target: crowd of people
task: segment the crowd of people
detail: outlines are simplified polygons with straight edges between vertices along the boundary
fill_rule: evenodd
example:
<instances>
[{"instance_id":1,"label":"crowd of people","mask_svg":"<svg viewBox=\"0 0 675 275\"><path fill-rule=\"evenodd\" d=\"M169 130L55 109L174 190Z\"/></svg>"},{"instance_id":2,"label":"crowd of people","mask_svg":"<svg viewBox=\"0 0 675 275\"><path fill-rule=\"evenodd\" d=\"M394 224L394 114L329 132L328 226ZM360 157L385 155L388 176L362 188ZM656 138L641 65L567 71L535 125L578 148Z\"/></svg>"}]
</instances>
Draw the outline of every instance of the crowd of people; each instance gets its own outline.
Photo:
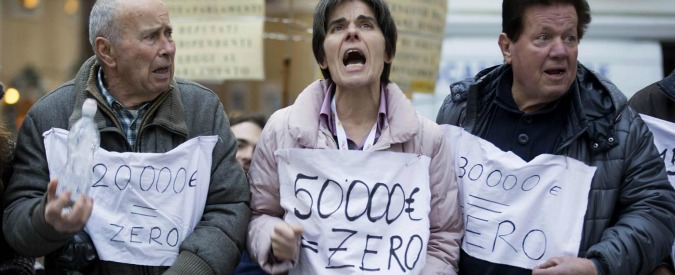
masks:
<instances>
[{"instance_id":1,"label":"crowd of people","mask_svg":"<svg viewBox=\"0 0 675 275\"><path fill-rule=\"evenodd\" d=\"M502 30L496 41L505 61L461 82L448 83L450 91L434 122L418 114L389 74L396 55L397 27L385 0L319 0L313 16L312 49L324 78L308 85L291 105L275 112L270 118L226 113L216 94L198 83L174 77L175 46L168 9L161 0L96 0L89 19L90 43L95 53L81 67L73 79L41 98L27 113L15 140L0 126L0 191L2 195L2 228L0 274L34 274L35 258L43 258L46 274L634 274L673 274L672 253L675 248L675 171L669 153L675 153L675 121L675 72L628 99L611 82L578 62L578 47L592 19L587 0L502 0ZM80 119L84 100L93 98L99 107L94 117L101 140L92 169L97 180L89 194L72 199L69 190L57 195L59 159L52 149L67 146L57 135ZM671 130L656 132L656 126Z\"/></svg>"}]
</instances>

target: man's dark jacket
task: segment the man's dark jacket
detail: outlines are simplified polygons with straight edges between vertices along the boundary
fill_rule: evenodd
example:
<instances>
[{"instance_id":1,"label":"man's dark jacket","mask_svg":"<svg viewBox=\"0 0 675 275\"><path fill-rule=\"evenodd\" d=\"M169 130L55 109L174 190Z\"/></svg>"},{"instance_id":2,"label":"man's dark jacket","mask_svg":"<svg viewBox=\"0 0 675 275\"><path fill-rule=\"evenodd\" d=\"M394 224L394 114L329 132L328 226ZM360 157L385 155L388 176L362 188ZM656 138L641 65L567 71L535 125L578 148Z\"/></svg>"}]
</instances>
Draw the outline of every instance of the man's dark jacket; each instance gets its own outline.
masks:
<instances>
[{"instance_id":1,"label":"man's dark jacket","mask_svg":"<svg viewBox=\"0 0 675 275\"><path fill-rule=\"evenodd\" d=\"M570 89L572 102L568 117L568 123L562 131L554 153L570 157L597 168L591 187L578 256L598 260L602 274L646 274L654 269L670 252L675 233L675 192L667 179L663 162L653 144L653 136L635 111L627 107L625 96L609 81L593 73L580 64L578 68L577 77ZM511 69L511 65L500 65L481 71L476 77L452 84L451 93L444 101L437 118L437 123L457 125L477 136L483 136L490 127L488 108L496 96L499 79Z\"/></svg>"},{"instance_id":2,"label":"man's dark jacket","mask_svg":"<svg viewBox=\"0 0 675 275\"><path fill-rule=\"evenodd\" d=\"M644 88L631 97L628 104L639 113L671 122L675 123L675 69L671 74L662 80L654 83Z\"/></svg>"}]
</instances>

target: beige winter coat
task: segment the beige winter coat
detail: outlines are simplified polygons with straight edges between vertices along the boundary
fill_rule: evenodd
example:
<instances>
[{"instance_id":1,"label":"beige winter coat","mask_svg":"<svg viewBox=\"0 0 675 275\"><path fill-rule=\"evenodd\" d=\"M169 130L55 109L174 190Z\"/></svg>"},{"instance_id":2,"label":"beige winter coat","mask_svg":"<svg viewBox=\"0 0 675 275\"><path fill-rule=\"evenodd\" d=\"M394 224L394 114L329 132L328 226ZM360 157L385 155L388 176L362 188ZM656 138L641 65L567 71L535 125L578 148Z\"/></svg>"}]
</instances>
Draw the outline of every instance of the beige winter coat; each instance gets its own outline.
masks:
<instances>
[{"instance_id":1,"label":"beige winter coat","mask_svg":"<svg viewBox=\"0 0 675 275\"><path fill-rule=\"evenodd\" d=\"M253 211L253 217L249 225L248 247L252 256L265 271L272 273L283 272L293 267L299 258L297 254L294 261L279 262L272 256L270 236L275 224L282 223L285 212L279 201L279 183L277 165L274 155L275 150L289 148L338 149L330 131L319 123L320 108L326 94L328 82L322 79L309 85L298 97L293 105L278 111L271 116L258 143L249 173L252 194L251 207ZM417 114L410 102L396 85L392 83L386 86L385 91L387 98L387 117L388 125L383 128L372 150L378 150L421 154L431 158L429 173L431 187L430 235L427 250L426 264L422 274L456 274L459 255L459 247L463 229L458 200L458 191L451 152L445 144L441 132L435 123Z\"/></svg>"}]
</instances>

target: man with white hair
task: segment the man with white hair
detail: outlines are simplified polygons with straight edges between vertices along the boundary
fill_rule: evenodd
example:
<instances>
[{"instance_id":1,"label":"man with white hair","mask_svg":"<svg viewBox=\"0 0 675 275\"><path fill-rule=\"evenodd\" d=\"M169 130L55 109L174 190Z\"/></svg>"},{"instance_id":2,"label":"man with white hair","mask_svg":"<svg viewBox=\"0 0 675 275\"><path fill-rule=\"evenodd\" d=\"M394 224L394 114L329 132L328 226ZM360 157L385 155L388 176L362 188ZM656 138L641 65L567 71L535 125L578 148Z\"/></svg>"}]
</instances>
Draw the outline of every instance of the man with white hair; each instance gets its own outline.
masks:
<instances>
[{"instance_id":1,"label":"man with white hair","mask_svg":"<svg viewBox=\"0 0 675 275\"><path fill-rule=\"evenodd\" d=\"M248 206L250 194L245 174L235 158L237 145L218 97L211 91L196 83L174 77L174 58L176 50L167 6L159 0L98 0L94 6L90 18L90 41L96 55L85 62L75 78L48 94L35 104L27 114L19 132L13 176L7 185L3 229L9 244L21 253L31 256L47 256L47 273L75 270L88 274L229 274L234 270L244 245L250 210ZM60 183L56 178L65 159L58 151L65 147L61 133L70 128L82 116L81 107L86 98L97 101L98 110L94 117L101 139L93 167L95 183L91 184L90 196L73 197L74 203L69 207L70 191L56 194L57 185L78 183ZM96 254L86 249L96 247Z\"/></svg>"}]
</instances>

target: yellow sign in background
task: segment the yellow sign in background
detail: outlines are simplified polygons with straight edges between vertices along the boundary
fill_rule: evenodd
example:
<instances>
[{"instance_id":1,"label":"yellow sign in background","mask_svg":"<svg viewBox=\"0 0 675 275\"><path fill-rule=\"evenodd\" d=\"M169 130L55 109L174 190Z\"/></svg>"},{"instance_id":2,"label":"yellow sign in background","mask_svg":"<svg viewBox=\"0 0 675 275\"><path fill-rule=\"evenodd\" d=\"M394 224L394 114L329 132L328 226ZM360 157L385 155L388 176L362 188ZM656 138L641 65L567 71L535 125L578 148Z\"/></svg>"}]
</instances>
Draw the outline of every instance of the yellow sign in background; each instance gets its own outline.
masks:
<instances>
[{"instance_id":1,"label":"yellow sign in background","mask_svg":"<svg viewBox=\"0 0 675 275\"><path fill-rule=\"evenodd\" d=\"M441 48L446 20L447 6L447 0L387 0L397 26L398 36L396 55L393 62L390 78L395 83L409 96L412 92L433 93L435 87L441 55Z\"/></svg>"},{"instance_id":2,"label":"yellow sign in background","mask_svg":"<svg viewBox=\"0 0 675 275\"><path fill-rule=\"evenodd\" d=\"M220 81L232 79L264 80L263 53L263 31L265 8L263 0L165 0L170 15L173 28L173 36L177 50L175 64L176 76L194 80L211 81Z\"/></svg>"}]
</instances>

